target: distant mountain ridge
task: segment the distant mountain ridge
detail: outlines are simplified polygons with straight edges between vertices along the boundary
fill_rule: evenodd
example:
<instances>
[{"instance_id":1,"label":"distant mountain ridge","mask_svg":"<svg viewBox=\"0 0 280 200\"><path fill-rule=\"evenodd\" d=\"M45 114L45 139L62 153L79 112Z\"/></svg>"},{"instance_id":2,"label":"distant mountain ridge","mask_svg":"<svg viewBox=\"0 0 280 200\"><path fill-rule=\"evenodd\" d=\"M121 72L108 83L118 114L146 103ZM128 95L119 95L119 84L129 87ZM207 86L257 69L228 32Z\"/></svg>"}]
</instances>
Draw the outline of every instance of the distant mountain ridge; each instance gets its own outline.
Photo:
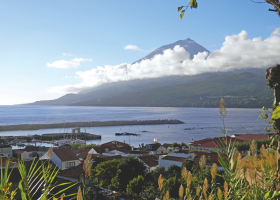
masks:
<instances>
[{"instance_id":1,"label":"distant mountain ridge","mask_svg":"<svg viewBox=\"0 0 280 200\"><path fill-rule=\"evenodd\" d=\"M104 84L99 86L82 91L76 94L67 94L55 100L38 101L26 105L57 105L80 106L171 106L214 107L218 107L219 98L225 96L231 97L226 100L228 107L254 107L271 106L272 98L272 91L266 86L265 75L265 69L244 69L227 72L223 72L207 73L190 76L168 76L159 78L141 79ZM187 40L180 40L171 44L165 45L157 49L145 57L134 62L135 63L145 59L149 59L158 54L162 54L165 49L172 49L177 45L184 47L190 54L191 58L199 52L206 51L210 53L207 49L188 38ZM266 99L266 97L271 97Z\"/></svg>"}]
</instances>

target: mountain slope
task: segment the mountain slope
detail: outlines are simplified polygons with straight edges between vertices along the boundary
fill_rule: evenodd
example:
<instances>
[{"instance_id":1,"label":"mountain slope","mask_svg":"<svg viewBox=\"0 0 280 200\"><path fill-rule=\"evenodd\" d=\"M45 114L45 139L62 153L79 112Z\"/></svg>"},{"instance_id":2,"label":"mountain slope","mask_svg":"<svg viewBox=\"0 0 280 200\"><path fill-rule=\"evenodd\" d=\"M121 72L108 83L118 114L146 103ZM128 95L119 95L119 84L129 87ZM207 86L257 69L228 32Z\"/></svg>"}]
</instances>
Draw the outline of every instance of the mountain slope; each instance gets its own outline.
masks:
<instances>
[{"instance_id":1,"label":"mountain slope","mask_svg":"<svg viewBox=\"0 0 280 200\"><path fill-rule=\"evenodd\" d=\"M245 72L243 73L217 77L204 80L198 80L190 83L186 83L158 88L144 90L124 95L116 96L112 98L106 98L101 101L86 101L72 104L70 105L93 106L181 106L204 107L218 107L220 98L224 96L228 107L254 107L271 106L272 102L272 91L266 86L266 82L264 76L257 76L251 73Z\"/></svg>"}]
</instances>

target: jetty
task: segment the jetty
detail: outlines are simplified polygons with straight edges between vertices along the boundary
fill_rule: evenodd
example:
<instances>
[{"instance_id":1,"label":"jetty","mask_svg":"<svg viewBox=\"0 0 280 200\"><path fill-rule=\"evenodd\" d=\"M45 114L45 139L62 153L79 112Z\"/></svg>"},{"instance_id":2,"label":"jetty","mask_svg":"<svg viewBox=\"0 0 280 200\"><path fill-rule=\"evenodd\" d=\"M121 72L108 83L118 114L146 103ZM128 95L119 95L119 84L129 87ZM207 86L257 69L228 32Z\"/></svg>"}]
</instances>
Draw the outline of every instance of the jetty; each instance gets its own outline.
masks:
<instances>
[{"instance_id":1,"label":"jetty","mask_svg":"<svg viewBox=\"0 0 280 200\"><path fill-rule=\"evenodd\" d=\"M43 129L64 128L85 127L95 127L110 126L114 126L135 125L148 125L169 124L183 124L184 122L174 119L166 119L162 120L141 120L121 121L100 121L80 122L66 122L62 123L42 124L26 124L10 125L6 125L0 126L0 131L6 131L25 130L36 130Z\"/></svg>"},{"instance_id":2,"label":"jetty","mask_svg":"<svg viewBox=\"0 0 280 200\"><path fill-rule=\"evenodd\" d=\"M86 140L96 140L101 139L101 135L92 134L84 132L80 132L80 127L76 127L78 128L73 128L71 133L48 133L40 135L34 134L36 135L20 136L1 136L0 142L3 143L13 145L22 146L20 145L25 146L24 142L25 143L36 143L42 143L42 142L46 143L50 143L54 144L55 143L59 144L60 142L65 141L72 143L82 143L84 144Z\"/></svg>"}]
</instances>

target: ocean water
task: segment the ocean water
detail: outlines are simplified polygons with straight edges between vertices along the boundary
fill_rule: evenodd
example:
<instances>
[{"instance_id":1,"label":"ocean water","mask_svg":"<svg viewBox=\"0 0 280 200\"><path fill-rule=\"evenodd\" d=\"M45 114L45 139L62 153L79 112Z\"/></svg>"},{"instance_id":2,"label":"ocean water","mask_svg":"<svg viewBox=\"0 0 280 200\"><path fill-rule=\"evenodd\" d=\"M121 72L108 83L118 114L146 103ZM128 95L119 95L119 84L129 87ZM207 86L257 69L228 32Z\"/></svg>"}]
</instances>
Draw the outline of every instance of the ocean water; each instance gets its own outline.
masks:
<instances>
[{"instance_id":1,"label":"ocean water","mask_svg":"<svg viewBox=\"0 0 280 200\"><path fill-rule=\"evenodd\" d=\"M74 122L124 120L145 120L168 119L177 119L183 121L185 124L163 125L147 125L103 127L87 127L81 128L81 131L85 131L90 133L102 135L102 140L97 140L87 141L87 143L94 143L99 144L113 140L124 141L136 147L142 143L152 143L155 137L159 143L185 142L187 144L193 140L221 136L223 125L218 108L200 108L178 107L85 107L79 106L75 107L69 106L0 106L0 125L30 124ZM228 108L225 123L228 135L236 134L255 133L264 133L264 127L267 125L263 119L257 119L261 112L261 109ZM10 131L0 132L0 136L15 135L13 136L28 135L51 133L62 133L71 132L70 128L68 129L45 129L30 131ZM115 132L124 132L139 133L141 136L115 136ZM193 130L183 130L189 128Z\"/></svg>"}]
</instances>

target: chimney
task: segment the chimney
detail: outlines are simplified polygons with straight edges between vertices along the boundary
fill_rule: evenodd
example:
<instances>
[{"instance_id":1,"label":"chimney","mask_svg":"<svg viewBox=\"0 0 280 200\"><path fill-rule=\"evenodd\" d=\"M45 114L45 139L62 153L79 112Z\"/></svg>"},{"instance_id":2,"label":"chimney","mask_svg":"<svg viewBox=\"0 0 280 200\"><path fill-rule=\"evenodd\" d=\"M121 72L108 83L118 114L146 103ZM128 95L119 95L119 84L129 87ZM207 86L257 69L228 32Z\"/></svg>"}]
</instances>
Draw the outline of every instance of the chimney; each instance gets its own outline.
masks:
<instances>
[{"instance_id":1,"label":"chimney","mask_svg":"<svg viewBox=\"0 0 280 200\"><path fill-rule=\"evenodd\" d=\"M248 156L252 155L251 154L250 150L248 150L247 153Z\"/></svg>"},{"instance_id":2,"label":"chimney","mask_svg":"<svg viewBox=\"0 0 280 200\"><path fill-rule=\"evenodd\" d=\"M82 165L84 162L85 161L81 158L79 158L79 165Z\"/></svg>"},{"instance_id":3,"label":"chimney","mask_svg":"<svg viewBox=\"0 0 280 200\"><path fill-rule=\"evenodd\" d=\"M134 150L134 146L131 146L131 150L133 151Z\"/></svg>"}]
</instances>

